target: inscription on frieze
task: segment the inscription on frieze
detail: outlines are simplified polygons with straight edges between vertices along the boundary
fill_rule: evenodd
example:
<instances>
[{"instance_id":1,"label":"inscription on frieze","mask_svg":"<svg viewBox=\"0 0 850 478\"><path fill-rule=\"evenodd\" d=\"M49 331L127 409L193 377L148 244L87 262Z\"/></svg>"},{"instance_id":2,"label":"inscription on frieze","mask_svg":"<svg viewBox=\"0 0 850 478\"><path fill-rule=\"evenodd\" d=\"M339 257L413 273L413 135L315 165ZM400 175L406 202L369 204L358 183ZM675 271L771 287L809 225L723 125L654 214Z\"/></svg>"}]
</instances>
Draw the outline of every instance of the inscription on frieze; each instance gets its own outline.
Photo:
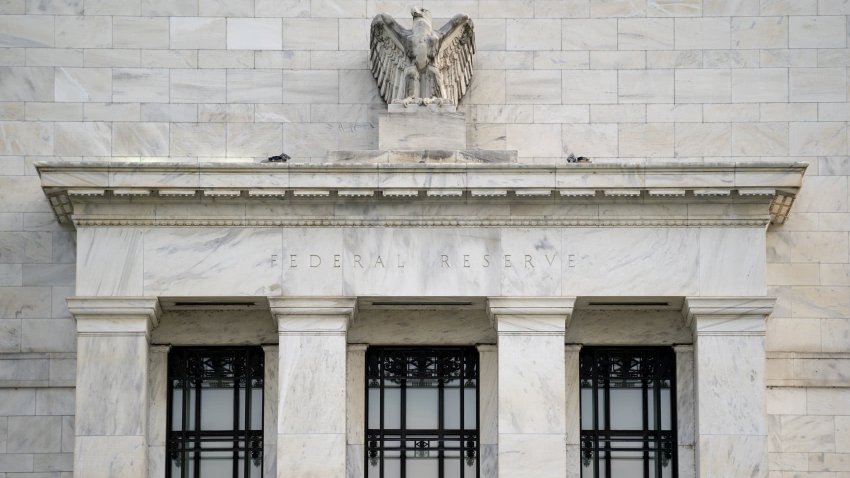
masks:
<instances>
[{"instance_id":1,"label":"inscription on frieze","mask_svg":"<svg viewBox=\"0 0 850 478\"><path fill-rule=\"evenodd\" d=\"M292 268L306 268L313 269L322 267L341 268L346 264L350 267L364 269L385 269L389 268L404 269L411 265L412 258L406 254L364 255L358 253L346 254L289 254L283 260L279 254L271 254L270 263L272 267L282 266ZM452 269L524 268L529 269L558 267L562 260L558 252L538 254L438 254L433 261L426 261L424 266L429 268ZM566 254L564 265L569 268L575 268L577 263L577 254ZM413 262L413 266L424 265Z\"/></svg>"}]
</instances>

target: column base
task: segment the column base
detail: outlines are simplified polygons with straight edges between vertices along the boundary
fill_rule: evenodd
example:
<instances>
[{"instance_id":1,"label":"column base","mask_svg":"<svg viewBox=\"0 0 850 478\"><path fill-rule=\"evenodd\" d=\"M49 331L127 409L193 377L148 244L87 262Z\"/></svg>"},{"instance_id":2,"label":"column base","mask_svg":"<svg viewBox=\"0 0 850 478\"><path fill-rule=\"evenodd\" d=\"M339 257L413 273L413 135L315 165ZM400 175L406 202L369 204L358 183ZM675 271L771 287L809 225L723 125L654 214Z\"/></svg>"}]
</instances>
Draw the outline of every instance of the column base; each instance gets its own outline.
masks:
<instances>
[{"instance_id":1,"label":"column base","mask_svg":"<svg viewBox=\"0 0 850 478\"><path fill-rule=\"evenodd\" d=\"M277 463L277 478L344 478L346 474L346 438L344 433L329 434L278 434Z\"/></svg>"},{"instance_id":2,"label":"column base","mask_svg":"<svg viewBox=\"0 0 850 478\"><path fill-rule=\"evenodd\" d=\"M531 477L540 478L563 478L567 465L564 434L499 434L499 450L498 477L503 478Z\"/></svg>"},{"instance_id":3,"label":"column base","mask_svg":"<svg viewBox=\"0 0 850 478\"><path fill-rule=\"evenodd\" d=\"M147 444L144 436L78 436L75 440L75 449L74 478L148 478L147 457Z\"/></svg>"},{"instance_id":4,"label":"column base","mask_svg":"<svg viewBox=\"0 0 850 478\"><path fill-rule=\"evenodd\" d=\"M703 478L722 478L734 476L744 476L752 478L763 478L768 476L767 447L767 437L762 435L704 435L699 437L699 470L698 477Z\"/></svg>"}]
</instances>

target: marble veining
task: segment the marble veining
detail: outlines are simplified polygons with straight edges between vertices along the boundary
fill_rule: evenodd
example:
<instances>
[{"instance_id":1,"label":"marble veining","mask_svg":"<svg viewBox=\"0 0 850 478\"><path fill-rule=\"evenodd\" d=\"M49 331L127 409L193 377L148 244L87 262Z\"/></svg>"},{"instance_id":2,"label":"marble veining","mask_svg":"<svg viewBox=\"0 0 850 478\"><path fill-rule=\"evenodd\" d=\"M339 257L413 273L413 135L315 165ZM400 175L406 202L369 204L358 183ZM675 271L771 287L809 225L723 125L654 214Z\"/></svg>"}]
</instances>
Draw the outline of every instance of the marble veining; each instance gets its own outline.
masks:
<instances>
[{"instance_id":1,"label":"marble veining","mask_svg":"<svg viewBox=\"0 0 850 478\"><path fill-rule=\"evenodd\" d=\"M698 406L698 431L701 436L706 434L747 435L766 435L764 384L764 336L699 336L696 345L696 389Z\"/></svg>"},{"instance_id":2,"label":"marble veining","mask_svg":"<svg viewBox=\"0 0 850 478\"><path fill-rule=\"evenodd\" d=\"M500 438L505 434L564 434L566 422L565 370L563 336L533 336L511 335L499 337L498 348L498 377L499 387L498 410L498 427Z\"/></svg>"},{"instance_id":3,"label":"marble veining","mask_svg":"<svg viewBox=\"0 0 850 478\"><path fill-rule=\"evenodd\" d=\"M280 229L240 229L212 228L203 230L191 229L158 229L145 231L144 254L145 261L144 284L145 295L225 295L279 295L281 291L280 267L271 264L271 255L281 255Z\"/></svg>"},{"instance_id":4,"label":"marble veining","mask_svg":"<svg viewBox=\"0 0 850 478\"><path fill-rule=\"evenodd\" d=\"M748 286L764 276L764 260L745 251L760 232L755 229L715 229L712 237L695 228L418 228L396 227L374 228L261 228L219 227L199 229L179 228L82 228L79 235L78 293L92 295L160 295L171 296L294 295L475 296L628 295L680 296L728 292L738 283L745 292L760 293L761 286ZM340 208L340 212L369 217L375 207L353 204ZM182 212L172 209L167 212L151 211L147 213L178 217ZM708 247L723 247L723 258L705 251ZM192 214L203 214L210 206L199 206ZM395 213L403 215L415 212L401 208Z\"/></svg>"},{"instance_id":5,"label":"marble veining","mask_svg":"<svg viewBox=\"0 0 850 478\"><path fill-rule=\"evenodd\" d=\"M562 250L574 256L571 268L569 263L563 272L562 295L588 295L592 296L607 295L688 295L698 293L698 268L697 231L692 229L661 229L602 228L598 229L565 229L562 236Z\"/></svg>"},{"instance_id":6,"label":"marble veining","mask_svg":"<svg viewBox=\"0 0 850 478\"><path fill-rule=\"evenodd\" d=\"M264 441L263 476L267 478L275 478L277 474L277 449L278 395L278 374L279 366L278 353L279 347L275 345L268 345L263 347L265 352L264 374L264 388L263 417Z\"/></svg>"},{"instance_id":7,"label":"marble veining","mask_svg":"<svg viewBox=\"0 0 850 478\"><path fill-rule=\"evenodd\" d=\"M500 250L497 231L488 229L462 229L445 230L392 228L379 229L354 229L344 235L345 246L351 255L350 262L343 269L344 295L386 295L388 290L393 290L393 295L489 295L498 294L500 277L494 266ZM354 262L354 253L361 258L361 263Z\"/></svg>"},{"instance_id":8,"label":"marble veining","mask_svg":"<svg viewBox=\"0 0 850 478\"><path fill-rule=\"evenodd\" d=\"M346 393L346 344L344 336L284 335L280 339L279 377L278 434L279 446L281 436L303 434L340 434L344 446L346 419L345 413ZM302 404L293 408L291 404Z\"/></svg>"},{"instance_id":9,"label":"marble veining","mask_svg":"<svg viewBox=\"0 0 850 478\"><path fill-rule=\"evenodd\" d=\"M123 478L148 478L147 451L144 436L87 436L77 438L74 450L74 478L113 478L119 476Z\"/></svg>"},{"instance_id":10,"label":"marble veining","mask_svg":"<svg viewBox=\"0 0 850 478\"><path fill-rule=\"evenodd\" d=\"M764 232L756 228L701 228L699 232L699 294L706 296L747 295L756 296L765 294L765 260L766 249Z\"/></svg>"},{"instance_id":11,"label":"marble veining","mask_svg":"<svg viewBox=\"0 0 850 478\"><path fill-rule=\"evenodd\" d=\"M482 343L495 343L496 337L495 330L484 311L406 310L363 310L358 313L348 332L348 341L352 343L361 343L395 345L459 344Z\"/></svg>"},{"instance_id":12,"label":"marble veining","mask_svg":"<svg viewBox=\"0 0 850 478\"><path fill-rule=\"evenodd\" d=\"M532 476L538 478L563 478L567 472L566 454L564 448L564 434L512 434L500 433L500 442L498 446L498 464L499 476L513 477L524 476Z\"/></svg>"},{"instance_id":13,"label":"marble veining","mask_svg":"<svg viewBox=\"0 0 850 478\"><path fill-rule=\"evenodd\" d=\"M316 433L314 434L278 434L278 477L303 477L307 478L332 477L345 477L346 456L345 433Z\"/></svg>"},{"instance_id":14,"label":"marble veining","mask_svg":"<svg viewBox=\"0 0 850 478\"><path fill-rule=\"evenodd\" d=\"M143 436L147 425L147 408L137 406L139 396L147 397L148 346L144 336L80 336L77 341L78 360L75 433L77 437L96 436Z\"/></svg>"},{"instance_id":15,"label":"marble veining","mask_svg":"<svg viewBox=\"0 0 850 478\"><path fill-rule=\"evenodd\" d=\"M143 253L143 230L132 228L81 228L77 233L78 252L76 274L77 294L81 296L131 296L142 295Z\"/></svg>"},{"instance_id":16,"label":"marble veining","mask_svg":"<svg viewBox=\"0 0 850 478\"><path fill-rule=\"evenodd\" d=\"M277 334L273 323L267 311L196 311L166 311L161 318L159 326L152 331L151 338L152 343L179 345L240 345L273 343L277 341Z\"/></svg>"},{"instance_id":17,"label":"marble veining","mask_svg":"<svg viewBox=\"0 0 850 478\"><path fill-rule=\"evenodd\" d=\"M612 345L667 345L689 343L693 340L691 330L685 324L680 311L621 311L581 310L574 313L566 333L566 343L573 343L591 345L605 344Z\"/></svg>"},{"instance_id":18,"label":"marble veining","mask_svg":"<svg viewBox=\"0 0 850 478\"><path fill-rule=\"evenodd\" d=\"M743 478L764 478L768 476L767 449L767 438L763 435L701 435L699 438L698 477L720 477L733 476Z\"/></svg>"}]
</instances>

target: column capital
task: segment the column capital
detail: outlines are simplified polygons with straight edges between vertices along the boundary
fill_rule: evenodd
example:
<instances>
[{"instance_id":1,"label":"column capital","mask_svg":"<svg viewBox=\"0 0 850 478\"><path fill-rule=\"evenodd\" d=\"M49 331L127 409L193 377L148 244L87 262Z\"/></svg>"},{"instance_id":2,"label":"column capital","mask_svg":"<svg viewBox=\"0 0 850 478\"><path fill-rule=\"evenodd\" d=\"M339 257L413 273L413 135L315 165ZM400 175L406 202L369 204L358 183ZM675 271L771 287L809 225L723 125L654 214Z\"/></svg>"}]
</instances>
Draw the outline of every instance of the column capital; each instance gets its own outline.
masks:
<instances>
[{"instance_id":1,"label":"column capital","mask_svg":"<svg viewBox=\"0 0 850 478\"><path fill-rule=\"evenodd\" d=\"M570 321L575 303L575 297L488 297L487 302L487 312L496 329L498 334L563 334Z\"/></svg>"},{"instance_id":2,"label":"column capital","mask_svg":"<svg viewBox=\"0 0 850 478\"><path fill-rule=\"evenodd\" d=\"M76 296L65 299L69 310L76 320L78 334L98 335L107 334L148 334L152 328L157 326L162 312L157 297L82 297Z\"/></svg>"},{"instance_id":3,"label":"column capital","mask_svg":"<svg viewBox=\"0 0 850 478\"><path fill-rule=\"evenodd\" d=\"M776 299L771 297L685 297L682 309L682 314L687 326L691 327L696 335L764 335L765 329L764 319L773 311Z\"/></svg>"},{"instance_id":4,"label":"column capital","mask_svg":"<svg viewBox=\"0 0 850 478\"><path fill-rule=\"evenodd\" d=\"M488 313L491 317L495 315L571 315L576 301L576 297L487 297L487 307Z\"/></svg>"},{"instance_id":5,"label":"column capital","mask_svg":"<svg viewBox=\"0 0 850 478\"><path fill-rule=\"evenodd\" d=\"M268 297L272 318L277 325L279 334L298 335L330 335L346 334L348 326L356 311L356 298L352 297Z\"/></svg>"},{"instance_id":6,"label":"column capital","mask_svg":"<svg viewBox=\"0 0 850 478\"><path fill-rule=\"evenodd\" d=\"M332 315L344 315L353 316L356 309L356 298L352 297L268 297L268 299L271 311L274 316L287 315L313 316Z\"/></svg>"}]
</instances>

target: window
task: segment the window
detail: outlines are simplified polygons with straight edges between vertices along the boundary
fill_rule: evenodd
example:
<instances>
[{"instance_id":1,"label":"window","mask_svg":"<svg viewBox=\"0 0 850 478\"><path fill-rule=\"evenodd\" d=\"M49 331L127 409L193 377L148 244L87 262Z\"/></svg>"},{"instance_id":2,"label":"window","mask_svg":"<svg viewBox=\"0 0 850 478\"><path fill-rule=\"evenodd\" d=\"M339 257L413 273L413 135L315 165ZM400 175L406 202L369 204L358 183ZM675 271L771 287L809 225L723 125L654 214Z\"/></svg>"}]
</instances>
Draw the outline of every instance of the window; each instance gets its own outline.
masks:
<instances>
[{"instance_id":1,"label":"window","mask_svg":"<svg viewBox=\"0 0 850 478\"><path fill-rule=\"evenodd\" d=\"M367 350L366 389L367 442L366 453L366 478L474 478L479 476L479 450L478 387L479 378L478 353L474 347L435 347L427 348L371 347Z\"/></svg>"},{"instance_id":2,"label":"window","mask_svg":"<svg viewBox=\"0 0 850 478\"><path fill-rule=\"evenodd\" d=\"M166 478L262 478L263 416L263 398L264 356L261 348L207 348L186 347L172 349L169 355L168 372L168 424Z\"/></svg>"},{"instance_id":3,"label":"window","mask_svg":"<svg viewBox=\"0 0 850 478\"><path fill-rule=\"evenodd\" d=\"M582 478L677 478L675 387L675 356L671 348L584 347L580 354L581 406L581 442Z\"/></svg>"}]
</instances>

